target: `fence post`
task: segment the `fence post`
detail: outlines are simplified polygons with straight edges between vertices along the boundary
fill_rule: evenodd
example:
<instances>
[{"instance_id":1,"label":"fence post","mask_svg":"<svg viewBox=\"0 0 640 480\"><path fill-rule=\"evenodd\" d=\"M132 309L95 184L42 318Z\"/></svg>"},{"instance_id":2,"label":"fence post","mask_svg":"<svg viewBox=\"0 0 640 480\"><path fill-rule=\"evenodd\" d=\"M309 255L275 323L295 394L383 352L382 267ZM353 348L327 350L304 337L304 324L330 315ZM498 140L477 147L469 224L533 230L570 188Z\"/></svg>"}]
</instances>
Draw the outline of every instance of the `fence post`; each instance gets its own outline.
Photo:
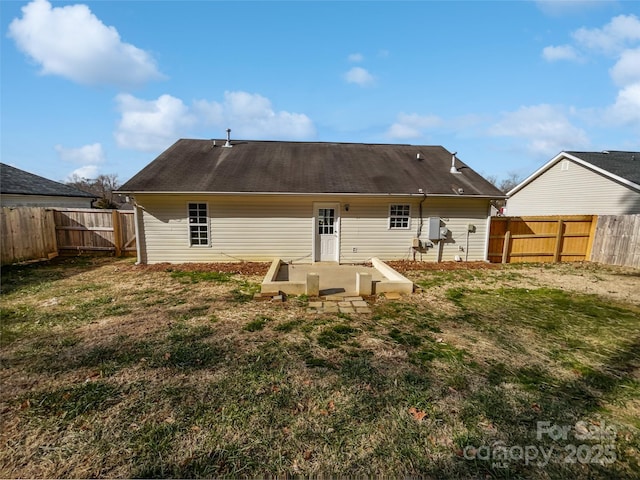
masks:
<instances>
[{"instance_id":1,"label":"fence post","mask_svg":"<svg viewBox=\"0 0 640 480\"><path fill-rule=\"evenodd\" d=\"M504 241L502 257L502 263L509 263L509 250L511 238L511 234L510 230L507 230L505 234Z\"/></svg>"},{"instance_id":2,"label":"fence post","mask_svg":"<svg viewBox=\"0 0 640 480\"><path fill-rule=\"evenodd\" d=\"M115 255L116 257L120 257L122 252L122 231L120 223L120 216L118 210L112 210L113 235L114 239Z\"/></svg>"},{"instance_id":3,"label":"fence post","mask_svg":"<svg viewBox=\"0 0 640 480\"><path fill-rule=\"evenodd\" d=\"M591 223L588 241L585 253L585 261L591 261L593 247L597 229L598 215L592 215Z\"/></svg>"},{"instance_id":4,"label":"fence post","mask_svg":"<svg viewBox=\"0 0 640 480\"><path fill-rule=\"evenodd\" d=\"M511 218L507 218L505 230L503 249L502 256L502 263L509 263L509 256L511 237L510 227L511 223Z\"/></svg>"},{"instance_id":5,"label":"fence post","mask_svg":"<svg viewBox=\"0 0 640 480\"><path fill-rule=\"evenodd\" d=\"M563 231L564 223L562 219L559 219L557 223L557 228L555 246L554 251L553 262L556 263L560 261L561 254L563 241Z\"/></svg>"}]
</instances>

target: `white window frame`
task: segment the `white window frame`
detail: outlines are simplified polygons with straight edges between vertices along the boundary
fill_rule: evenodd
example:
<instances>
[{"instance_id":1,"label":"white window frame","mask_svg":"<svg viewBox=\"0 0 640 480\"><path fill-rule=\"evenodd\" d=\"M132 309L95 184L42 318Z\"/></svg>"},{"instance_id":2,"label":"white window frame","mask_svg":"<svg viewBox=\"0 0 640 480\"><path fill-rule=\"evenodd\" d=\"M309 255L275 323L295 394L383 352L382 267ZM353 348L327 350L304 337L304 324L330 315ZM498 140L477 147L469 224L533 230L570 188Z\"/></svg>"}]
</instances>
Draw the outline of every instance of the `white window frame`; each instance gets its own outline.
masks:
<instances>
[{"instance_id":1,"label":"white window frame","mask_svg":"<svg viewBox=\"0 0 640 480\"><path fill-rule=\"evenodd\" d=\"M388 230L411 230L411 205L406 203L395 203L389 205L388 214ZM407 213L398 214L397 212L393 215L392 211L394 207L402 207L403 211L405 207L409 207ZM406 226L401 226L393 225L393 219L397 221L406 219Z\"/></svg>"},{"instance_id":2,"label":"white window frame","mask_svg":"<svg viewBox=\"0 0 640 480\"><path fill-rule=\"evenodd\" d=\"M202 202L195 201L191 202L187 202L187 217L188 227L187 234L189 247L198 248L209 247L211 244L211 232L210 227L209 206L207 202ZM206 227L206 244L200 243L194 244L192 236L192 226L202 227ZM204 204L205 221L192 222L192 218L198 219L202 219L202 215L197 215L196 217L192 217L191 213L192 209L199 213ZM194 208L190 207L193 205L197 206Z\"/></svg>"}]
</instances>

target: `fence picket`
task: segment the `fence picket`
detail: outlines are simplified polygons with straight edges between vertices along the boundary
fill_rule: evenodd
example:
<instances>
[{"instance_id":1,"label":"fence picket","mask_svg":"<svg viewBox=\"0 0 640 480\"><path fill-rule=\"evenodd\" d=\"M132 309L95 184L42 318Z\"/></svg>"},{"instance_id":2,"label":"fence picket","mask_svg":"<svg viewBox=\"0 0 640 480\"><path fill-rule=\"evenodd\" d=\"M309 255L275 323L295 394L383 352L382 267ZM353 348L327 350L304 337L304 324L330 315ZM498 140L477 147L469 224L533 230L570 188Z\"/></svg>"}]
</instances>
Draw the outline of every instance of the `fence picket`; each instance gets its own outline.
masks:
<instances>
[{"instance_id":1,"label":"fence picket","mask_svg":"<svg viewBox=\"0 0 640 480\"><path fill-rule=\"evenodd\" d=\"M587 261L640 268L640 215L603 215L571 216L501 217L492 217L489 236L490 244L488 255L489 261L494 263L572 261Z\"/></svg>"},{"instance_id":2,"label":"fence picket","mask_svg":"<svg viewBox=\"0 0 640 480\"><path fill-rule=\"evenodd\" d=\"M2 265L35 260L49 259L59 254L74 252L114 252L115 256L136 254L136 243L133 211L88 209L53 209L37 207L3 207L0 219L0 225L2 230L1 261Z\"/></svg>"}]
</instances>

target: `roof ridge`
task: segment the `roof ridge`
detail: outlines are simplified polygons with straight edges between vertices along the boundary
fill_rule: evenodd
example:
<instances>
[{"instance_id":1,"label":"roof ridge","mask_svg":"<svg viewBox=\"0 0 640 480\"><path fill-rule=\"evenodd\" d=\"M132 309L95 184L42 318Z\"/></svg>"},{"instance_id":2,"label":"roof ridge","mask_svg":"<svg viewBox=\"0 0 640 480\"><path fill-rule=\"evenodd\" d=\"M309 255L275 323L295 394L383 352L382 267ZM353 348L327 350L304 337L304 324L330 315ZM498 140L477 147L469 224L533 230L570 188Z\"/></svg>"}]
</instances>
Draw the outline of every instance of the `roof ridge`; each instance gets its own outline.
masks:
<instances>
[{"instance_id":1,"label":"roof ridge","mask_svg":"<svg viewBox=\"0 0 640 480\"><path fill-rule=\"evenodd\" d=\"M279 143L302 144L317 145L321 144L332 145L354 145L395 146L418 147L424 147L445 148L444 146L435 144L425 145L401 143L375 142L358 142L336 141L310 141L288 140L260 140L242 139L238 138L229 140L232 144L236 143ZM179 141L196 141L209 142L214 140L217 141L225 142L226 138L180 138Z\"/></svg>"},{"instance_id":2,"label":"roof ridge","mask_svg":"<svg viewBox=\"0 0 640 480\"><path fill-rule=\"evenodd\" d=\"M569 153L579 153L598 154L619 153L628 153L633 154L637 153L640 154L640 151L628 150L618 150L606 149L608 150L596 151L586 151L568 150L564 152Z\"/></svg>"}]
</instances>

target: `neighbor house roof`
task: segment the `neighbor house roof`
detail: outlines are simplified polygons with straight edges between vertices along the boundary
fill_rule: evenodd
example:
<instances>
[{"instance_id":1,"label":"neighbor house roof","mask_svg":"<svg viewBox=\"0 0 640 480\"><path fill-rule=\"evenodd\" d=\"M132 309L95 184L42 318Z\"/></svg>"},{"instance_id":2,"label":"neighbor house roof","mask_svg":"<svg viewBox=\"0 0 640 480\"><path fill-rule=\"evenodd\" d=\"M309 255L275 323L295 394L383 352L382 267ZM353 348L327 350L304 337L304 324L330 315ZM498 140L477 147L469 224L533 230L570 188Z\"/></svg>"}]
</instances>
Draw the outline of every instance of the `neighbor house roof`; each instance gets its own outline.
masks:
<instances>
[{"instance_id":1,"label":"neighbor house roof","mask_svg":"<svg viewBox=\"0 0 640 480\"><path fill-rule=\"evenodd\" d=\"M471 195L496 198L505 197L503 193L457 158L454 163L459 173L451 173L452 154L441 146L425 146L378 144L259 141L231 141L231 148L223 146L224 141L180 139L120 188L120 192L213 193L287 193L310 194L394 194Z\"/></svg>"},{"instance_id":2,"label":"neighbor house roof","mask_svg":"<svg viewBox=\"0 0 640 480\"><path fill-rule=\"evenodd\" d=\"M589 169L597 172L619 183L624 184L637 190L640 190L640 152L620 151L612 151L591 152L565 151L561 152L535 172L506 194L510 196L517 192L560 161L566 159L571 160Z\"/></svg>"},{"instance_id":3,"label":"neighbor house roof","mask_svg":"<svg viewBox=\"0 0 640 480\"><path fill-rule=\"evenodd\" d=\"M57 196L72 197L95 198L93 194L79 190L73 187L57 182L45 178L2 163L0 163L0 193L5 194L39 195L46 196Z\"/></svg>"},{"instance_id":4,"label":"neighbor house roof","mask_svg":"<svg viewBox=\"0 0 640 480\"><path fill-rule=\"evenodd\" d=\"M567 151L568 155L584 161L607 172L620 178L625 179L640 186L640 152L614 151L592 152L585 152Z\"/></svg>"}]
</instances>

